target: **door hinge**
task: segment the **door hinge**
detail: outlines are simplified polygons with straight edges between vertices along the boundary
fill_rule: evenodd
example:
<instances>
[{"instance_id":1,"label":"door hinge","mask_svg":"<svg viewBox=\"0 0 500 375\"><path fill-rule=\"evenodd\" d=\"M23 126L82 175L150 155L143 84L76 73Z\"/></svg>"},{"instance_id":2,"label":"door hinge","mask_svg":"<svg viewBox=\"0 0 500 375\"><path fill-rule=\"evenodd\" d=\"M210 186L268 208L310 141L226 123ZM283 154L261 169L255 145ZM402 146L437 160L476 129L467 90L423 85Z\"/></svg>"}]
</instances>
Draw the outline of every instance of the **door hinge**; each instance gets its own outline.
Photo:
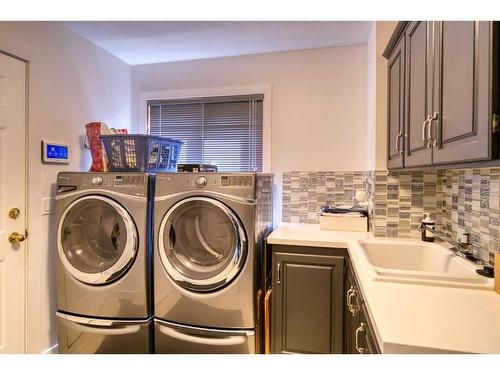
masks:
<instances>
[{"instance_id":1,"label":"door hinge","mask_svg":"<svg viewBox=\"0 0 500 375\"><path fill-rule=\"evenodd\" d=\"M498 114L493 114L492 119L492 131L493 133L497 133L499 129L497 128L499 127Z\"/></svg>"}]
</instances>

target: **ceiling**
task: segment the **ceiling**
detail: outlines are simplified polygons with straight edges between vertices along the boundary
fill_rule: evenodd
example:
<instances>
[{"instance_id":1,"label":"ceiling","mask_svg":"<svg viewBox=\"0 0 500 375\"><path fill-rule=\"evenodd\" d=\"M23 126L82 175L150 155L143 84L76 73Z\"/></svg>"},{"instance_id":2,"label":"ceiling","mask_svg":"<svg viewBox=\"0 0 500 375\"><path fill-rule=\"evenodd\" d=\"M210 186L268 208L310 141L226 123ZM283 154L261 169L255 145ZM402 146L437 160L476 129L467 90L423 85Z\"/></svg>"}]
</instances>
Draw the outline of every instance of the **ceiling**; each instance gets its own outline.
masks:
<instances>
[{"instance_id":1,"label":"ceiling","mask_svg":"<svg viewBox=\"0 0 500 375\"><path fill-rule=\"evenodd\" d=\"M129 64L134 65L221 57L336 46L363 44L367 42L370 33L372 22L330 21L249 21L241 22L209 21L164 21L160 22L126 21L100 22L94 21L62 22L61 23Z\"/></svg>"}]
</instances>

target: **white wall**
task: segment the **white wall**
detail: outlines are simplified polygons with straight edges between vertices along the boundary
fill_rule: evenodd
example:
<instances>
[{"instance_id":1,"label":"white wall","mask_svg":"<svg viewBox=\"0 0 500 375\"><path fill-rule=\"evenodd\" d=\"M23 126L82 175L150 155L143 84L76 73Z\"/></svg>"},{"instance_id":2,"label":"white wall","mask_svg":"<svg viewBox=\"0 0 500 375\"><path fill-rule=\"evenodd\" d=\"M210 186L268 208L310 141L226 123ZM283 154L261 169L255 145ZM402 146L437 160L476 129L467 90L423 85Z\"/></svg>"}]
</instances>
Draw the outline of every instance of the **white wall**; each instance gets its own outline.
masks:
<instances>
[{"instance_id":1,"label":"white wall","mask_svg":"<svg viewBox=\"0 0 500 375\"><path fill-rule=\"evenodd\" d=\"M272 85L272 147L271 168L273 172L296 170L364 170L367 166L366 137L367 105L366 86L367 68L366 45L353 46L296 51L192 61L134 66L132 70L133 120L137 129L144 129L143 124L139 124L139 95L143 92L166 90L180 90L221 87L260 85Z\"/></svg>"},{"instance_id":2,"label":"white wall","mask_svg":"<svg viewBox=\"0 0 500 375\"><path fill-rule=\"evenodd\" d=\"M377 76L376 61L377 29L376 22L373 22L369 38L367 44L367 124L366 132L367 162L367 170L374 170L376 162L376 115L377 111L376 88Z\"/></svg>"},{"instance_id":3,"label":"white wall","mask_svg":"<svg viewBox=\"0 0 500 375\"><path fill-rule=\"evenodd\" d=\"M28 351L34 353L44 351L56 343L55 330L54 240L54 215L41 216L41 198L55 195L56 174L63 170L88 170L90 158L88 152L82 148L81 136L84 132L84 124L93 121L105 121L109 126L130 128L131 102L131 70L128 65L80 36L56 23L50 22L0 22L0 48L30 61L29 84L29 184L28 207L29 211L28 278ZM42 139L69 143L72 152L70 165L66 166L43 165L40 160L40 143Z\"/></svg>"}]
</instances>

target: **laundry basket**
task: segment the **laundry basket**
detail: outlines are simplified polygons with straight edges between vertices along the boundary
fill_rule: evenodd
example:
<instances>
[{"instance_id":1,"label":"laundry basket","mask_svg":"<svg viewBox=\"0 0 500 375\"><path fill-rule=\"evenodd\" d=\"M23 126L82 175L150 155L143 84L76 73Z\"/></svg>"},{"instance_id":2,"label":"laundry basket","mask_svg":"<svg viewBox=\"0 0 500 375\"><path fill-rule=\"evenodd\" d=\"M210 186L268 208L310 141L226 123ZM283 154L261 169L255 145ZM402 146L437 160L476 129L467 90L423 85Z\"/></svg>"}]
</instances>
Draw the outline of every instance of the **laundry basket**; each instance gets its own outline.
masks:
<instances>
[{"instance_id":1,"label":"laundry basket","mask_svg":"<svg viewBox=\"0 0 500 375\"><path fill-rule=\"evenodd\" d=\"M101 141L103 142L108 159L110 171L126 172L128 171L157 172L176 172L178 159L183 142L178 140L165 137L137 134L122 135L115 134L111 135L101 135Z\"/></svg>"}]
</instances>

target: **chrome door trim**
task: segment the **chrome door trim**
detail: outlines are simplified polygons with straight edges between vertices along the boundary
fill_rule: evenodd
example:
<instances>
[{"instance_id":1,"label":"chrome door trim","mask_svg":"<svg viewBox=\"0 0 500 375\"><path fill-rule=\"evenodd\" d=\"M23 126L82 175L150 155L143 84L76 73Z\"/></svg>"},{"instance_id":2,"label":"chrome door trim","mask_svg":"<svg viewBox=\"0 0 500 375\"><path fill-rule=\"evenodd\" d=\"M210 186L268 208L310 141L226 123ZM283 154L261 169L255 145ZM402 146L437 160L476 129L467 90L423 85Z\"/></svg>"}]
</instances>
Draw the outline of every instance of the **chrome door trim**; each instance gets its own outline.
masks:
<instances>
[{"instance_id":1,"label":"chrome door trim","mask_svg":"<svg viewBox=\"0 0 500 375\"><path fill-rule=\"evenodd\" d=\"M169 322L156 318L154 318L154 322L161 326L170 328L177 331L181 331L190 334L195 334L214 337L241 336L255 336L255 331L246 329L238 329L230 330L226 329L210 328L206 328L194 326L189 326L181 324Z\"/></svg>"},{"instance_id":2,"label":"chrome door trim","mask_svg":"<svg viewBox=\"0 0 500 375\"><path fill-rule=\"evenodd\" d=\"M185 191L161 196L157 196L154 198L155 202L159 202L180 196L187 195L207 195L214 196L227 199L238 203L242 203L250 206L255 204L254 199L247 199L240 197L228 194L213 191L195 190L191 190L189 191Z\"/></svg>"},{"instance_id":3,"label":"chrome door trim","mask_svg":"<svg viewBox=\"0 0 500 375\"><path fill-rule=\"evenodd\" d=\"M170 208L164 216L161 222L157 239L160 258L163 267L167 273L176 283L185 288L196 292L205 291L212 291L221 287L228 283L238 274L242 267L248 250L248 243L244 228L237 216L232 211L228 206L212 198L196 196L186 198L178 202ZM204 280L198 280L189 278L179 272L169 261L166 252L163 239L166 225L174 211L179 207L190 202L198 202L200 201L207 202L221 209L230 220L237 235L237 241L232 260L228 264L221 272L216 275Z\"/></svg>"},{"instance_id":4,"label":"chrome door trim","mask_svg":"<svg viewBox=\"0 0 500 375\"><path fill-rule=\"evenodd\" d=\"M64 199L72 196L86 194L86 195L101 194L109 195L117 197L134 201L147 202L147 197L143 197L135 196L118 192L101 189L92 189L94 188L86 190L74 191L67 193L57 194L55 198L57 200Z\"/></svg>"},{"instance_id":5,"label":"chrome door trim","mask_svg":"<svg viewBox=\"0 0 500 375\"><path fill-rule=\"evenodd\" d=\"M88 284L95 285L99 285L114 281L120 277L123 273L127 271L135 258L138 251L138 236L136 227L132 218L126 209L112 199L98 195L87 195L77 199L69 204L64 211L58 223L57 238L57 244L59 257L66 271L73 277L79 281ZM61 238L63 222L70 209L80 202L93 199L94 200L100 200L108 204L116 210L121 216L127 229L127 235L125 248L119 259L109 268L103 272L95 273L89 273L83 272L73 267L64 254Z\"/></svg>"}]
</instances>

